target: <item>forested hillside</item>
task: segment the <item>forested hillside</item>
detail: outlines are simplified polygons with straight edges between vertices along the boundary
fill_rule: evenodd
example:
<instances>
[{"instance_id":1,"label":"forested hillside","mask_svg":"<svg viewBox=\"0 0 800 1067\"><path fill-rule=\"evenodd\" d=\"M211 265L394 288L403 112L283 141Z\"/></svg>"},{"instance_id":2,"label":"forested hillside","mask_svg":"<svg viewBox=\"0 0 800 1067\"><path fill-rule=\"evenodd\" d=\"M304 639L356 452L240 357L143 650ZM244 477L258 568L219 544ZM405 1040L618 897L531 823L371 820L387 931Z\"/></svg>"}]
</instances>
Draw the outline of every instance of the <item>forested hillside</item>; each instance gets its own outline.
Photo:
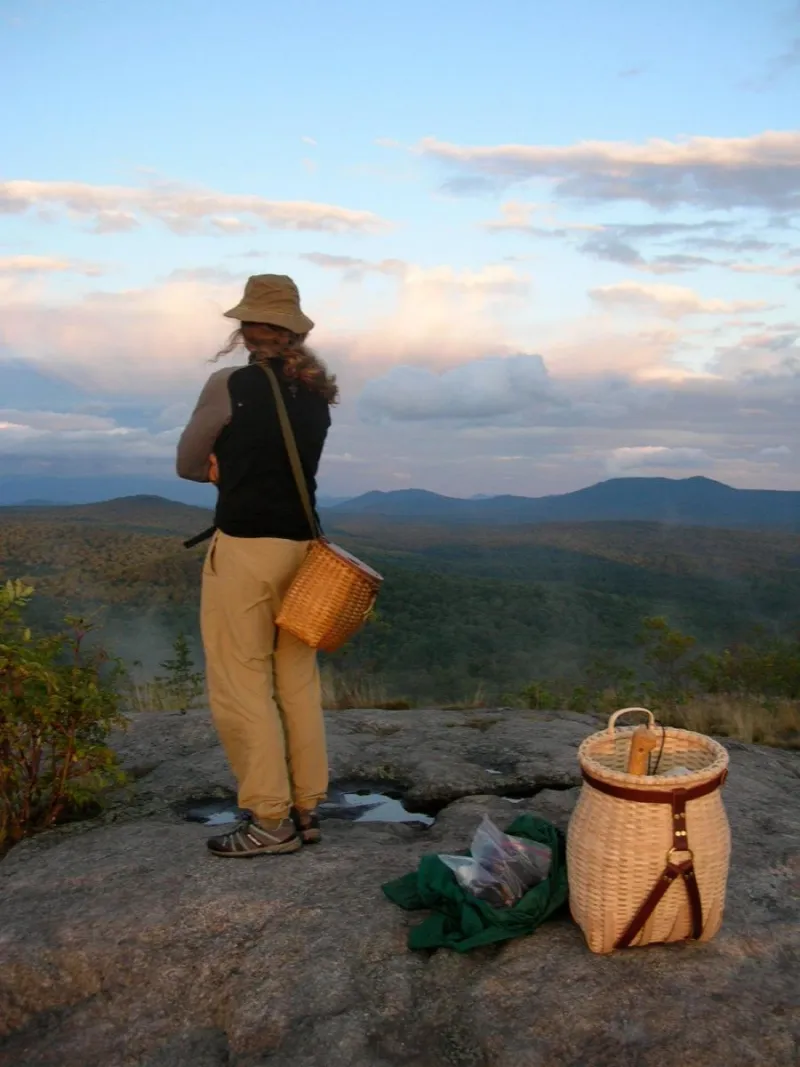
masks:
<instances>
[{"instance_id":1,"label":"forested hillside","mask_svg":"<svg viewBox=\"0 0 800 1067\"><path fill-rule=\"evenodd\" d=\"M791 636L800 630L800 535L683 527L641 523L590 523L490 528L400 524L382 518L343 515L328 525L330 534L385 573L377 620L334 659L341 671L380 678L390 692L425 701L464 700L480 686L498 697L540 678L581 676L598 658L625 664L636 659L642 618L663 615L674 626L696 636L700 647L713 649L749 637L759 629L773 637ZM38 587L37 613L52 622L65 610L89 611L102 620L115 650L127 659L158 663L178 630L195 636L202 549L184 550L180 539L208 525L209 513L150 497L74 508L0 509L0 558L3 575L27 578Z\"/></svg>"}]
</instances>

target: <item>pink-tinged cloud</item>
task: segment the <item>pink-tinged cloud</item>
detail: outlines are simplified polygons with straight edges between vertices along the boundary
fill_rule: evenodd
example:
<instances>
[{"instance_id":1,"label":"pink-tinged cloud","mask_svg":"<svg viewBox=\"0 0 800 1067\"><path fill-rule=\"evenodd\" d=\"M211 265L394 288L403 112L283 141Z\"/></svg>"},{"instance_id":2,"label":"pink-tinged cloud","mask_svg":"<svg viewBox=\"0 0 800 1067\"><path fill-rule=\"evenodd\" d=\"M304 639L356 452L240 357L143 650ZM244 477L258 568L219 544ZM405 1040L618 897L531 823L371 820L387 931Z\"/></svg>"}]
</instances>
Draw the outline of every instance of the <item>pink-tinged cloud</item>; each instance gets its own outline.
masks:
<instances>
[{"instance_id":1,"label":"pink-tinged cloud","mask_svg":"<svg viewBox=\"0 0 800 1067\"><path fill-rule=\"evenodd\" d=\"M672 324L623 325L597 313L564 322L536 325L537 307L528 276L504 264L462 272L446 265L429 269L404 263L402 270L384 277L384 291L365 301L361 288L342 284L314 302L314 345L339 374L349 396L399 364L437 373L475 361L539 351L553 377L574 380L615 373L639 382L682 382L697 375L681 362L687 340L705 346L698 359L717 357L740 370L769 368L792 342L791 323L781 332L763 325L746 341L736 342L737 323L725 324L725 333L698 337ZM224 270L203 268L177 271L157 286L118 292L93 292L71 300L58 299L37 288L22 289L15 279L5 298L0 289L0 349L99 394L193 400L199 386L213 368L208 360L221 347L232 326L221 314L238 299L242 278ZM682 315L734 310L729 302L710 303L689 290L655 286L645 293L616 292L624 309L643 299L647 309L674 321ZM723 336L730 349L713 351ZM344 272L353 264L338 264Z\"/></svg>"},{"instance_id":2,"label":"pink-tinged cloud","mask_svg":"<svg viewBox=\"0 0 800 1067\"><path fill-rule=\"evenodd\" d=\"M13 180L0 183L0 213L19 214L36 211L47 215L51 213L88 221L96 233L117 232L133 228L144 220L157 220L179 235L199 232L238 233L254 227L254 223L273 229L343 233L378 233L388 228L390 223L371 212L311 201L272 201L256 195L229 194L166 183L137 187L91 185L86 183Z\"/></svg>"},{"instance_id":3,"label":"pink-tinged cloud","mask_svg":"<svg viewBox=\"0 0 800 1067\"><path fill-rule=\"evenodd\" d=\"M651 139L643 143L588 141L565 146L514 144L487 146L464 146L426 137L417 147L418 154L449 166L457 176L452 186L467 191L483 182L504 185L536 179L552 180L557 196L584 201L640 201L662 209L684 204L713 209L763 207L775 211L794 211L800 207L800 131L768 131L757 135L737 138L693 137L680 140Z\"/></svg>"},{"instance_id":4,"label":"pink-tinged cloud","mask_svg":"<svg viewBox=\"0 0 800 1067\"><path fill-rule=\"evenodd\" d=\"M553 220L549 206L515 201L508 201L500 206L500 218L486 221L481 224L481 228L491 233L509 232L536 238L562 238L582 233L590 233L603 231L604 227L598 224L573 223ZM541 224L534 224L534 215L542 218Z\"/></svg>"},{"instance_id":5,"label":"pink-tinged cloud","mask_svg":"<svg viewBox=\"0 0 800 1067\"><path fill-rule=\"evenodd\" d=\"M324 270L340 272L347 281L358 281L368 274L380 274L389 276L404 275L409 267L406 262L398 259L387 259L379 261L371 261L357 257L324 253L301 253L300 258Z\"/></svg>"},{"instance_id":6,"label":"pink-tinged cloud","mask_svg":"<svg viewBox=\"0 0 800 1067\"><path fill-rule=\"evenodd\" d=\"M103 268L97 264L49 256L31 255L15 255L13 256L0 256L0 274L14 276L61 273L75 273L90 277L98 276L104 273Z\"/></svg>"},{"instance_id":7,"label":"pink-tinged cloud","mask_svg":"<svg viewBox=\"0 0 800 1067\"><path fill-rule=\"evenodd\" d=\"M447 265L428 268L412 264L395 264L389 272L394 291L383 304L372 305L360 299L355 303L350 320L337 324L321 318L317 338L320 345L342 355L365 372L398 364L424 365L442 368L469 360L521 351L512 323L530 313L531 278L505 264L491 264L479 270L459 271ZM353 266L340 265L345 272Z\"/></svg>"},{"instance_id":8,"label":"pink-tinged cloud","mask_svg":"<svg viewBox=\"0 0 800 1067\"><path fill-rule=\"evenodd\" d=\"M234 303L241 288L238 280L221 284L178 278L151 288L109 293L91 292L71 302L58 302L47 298L23 299L13 296L0 306L0 347L58 377L100 393L139 396L192 393L212 369L207 361L222 344L232 325L222 318L222 312Z\"/></svg>"},{"instance_id":9,"label":"pink-tinged cloud","mask_svg":"<svg viewBox=\"0 0 800 1067\"><path fill-rule=\"evenodd\" d=\"M674 326L626 331L603 319L599 321L596 316L588 316L553 330L548 337L539 342L548 366L555 375L570 379L591 378L598 375L622 375L638 381L680 381L693 376L686 366L678 362L676 355L683 338L682 332Z\"/></svg>"},{"instance_id":10,"label":"pink-tinged cloud","mask_svg":"<svg viewBox=\"0 0 800 1067\"><path fill-rule=\"evenodd\" d=\"M750 313L769 309L771 305L761 301L730 301L704 298L689 288L662 284L643 284L631 281L627 281L591 289L589 295L597 303L607 308L620 308L676 320L688 316Z\"/></svg>"},{"instance_id":11,"label":"pink-tinged cloud","mask_svg":"<svg viewBox=\"0 0 800 1067\"><path fill-rule=\"evenodd\" d=\"M0 346L66 379L103 393L129 392L136 396L193 391L211 368L207 361L223 343L232 326L221 313L236 302L241 290L241 278L224 270L203 268L176 271L160 285L118 292L93 292L69 301L60 301L39 290L12 290L4 299L0 292ZM459 272L448 266L425 268L405 263L400 274L388 273L389 290L382 305L364 301L361 292L350 285L349 304L335 292L313 312L319 324L313 339L321 354L360 380L400 361L436 366L515 350L504 321L507 313L526 308L530 279L506 265L490 265L480 270Z\"/></svg>"},{"instance_id":12,"label":"pink-tinged cloud","mask_svg":"<svg viewBox=\"0 0 800 1067\"><path fill-rule=\"evenodd\" d=\"M726 264L730 270L739 273L745 273L765 275L780 277L800 277L800 265L788 266L784 266L765 264L737 263Z\"/></svg>"}]
</instances>

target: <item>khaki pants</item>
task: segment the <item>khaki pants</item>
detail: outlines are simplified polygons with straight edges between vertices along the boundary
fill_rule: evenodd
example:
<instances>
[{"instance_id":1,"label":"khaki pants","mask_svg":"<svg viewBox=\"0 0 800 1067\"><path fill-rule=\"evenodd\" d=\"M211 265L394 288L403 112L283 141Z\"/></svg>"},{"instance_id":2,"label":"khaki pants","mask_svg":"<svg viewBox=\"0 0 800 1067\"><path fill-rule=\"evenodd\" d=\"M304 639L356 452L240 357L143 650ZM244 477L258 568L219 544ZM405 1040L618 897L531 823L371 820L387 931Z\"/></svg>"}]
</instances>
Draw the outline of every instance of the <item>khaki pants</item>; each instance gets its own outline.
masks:
<instances>
[{"instance_id":1,"label":"khaki pants","mask_svg":"<svg viewBox=\"0 0 800 1067\"><path fill-rule=\"evenodd\" d=\"M274 620L282 599L307 552L308 543L266 538L233 538L219 532L214 536L203 570L201 620L210 703L213 719L239 787L238 804L262 820L280 820L287 817L292 805L311 810L327 795L328 771L320 681L315 651L284 631L276 631Z\"/></svg>"}]
</instances>

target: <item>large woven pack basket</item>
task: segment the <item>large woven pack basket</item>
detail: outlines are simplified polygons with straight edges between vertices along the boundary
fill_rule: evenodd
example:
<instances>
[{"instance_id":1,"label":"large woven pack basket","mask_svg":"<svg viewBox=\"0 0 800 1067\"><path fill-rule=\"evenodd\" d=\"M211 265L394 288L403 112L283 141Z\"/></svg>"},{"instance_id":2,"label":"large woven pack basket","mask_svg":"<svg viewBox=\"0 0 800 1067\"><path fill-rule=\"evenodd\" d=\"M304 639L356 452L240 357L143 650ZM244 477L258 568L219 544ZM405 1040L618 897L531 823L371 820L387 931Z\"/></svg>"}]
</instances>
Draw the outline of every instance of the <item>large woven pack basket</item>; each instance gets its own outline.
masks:
<instances>
[{"instance_id":1,"label":"large woven pack basket","mask_svg":"<svg viewBox=\"0 0 800 1067\"><path fill-rule=\"evenodd\" d=\"M584 782L568 829L567 852L571 912L592 951L605 954L619 948L692 939L708 941L719 931L723 917L731 845L730 830L720 791L728 770L728 752L712 738L690 731L656 726L650 710L631 707L612 714L607 729L589 736L579 748L578 757ZM644 713L658 736L657 773L629 774L626 767L634 727L614 729L620 715L635 711Z\"/></svg>"},{"instance_id":2,"label":"large woven pack basket","mask_svg":"<svg viewBox=\"0 0 800 1067\"><path fill-rule=\"evenodd\" d=\"M340 547L320 537L311 543L306 557L283 601L276 620L278 626L312 647L327 652L335 651L348 641L363 625L373 609L382 580L378 573Z\"/></svg>"}]
</instances>

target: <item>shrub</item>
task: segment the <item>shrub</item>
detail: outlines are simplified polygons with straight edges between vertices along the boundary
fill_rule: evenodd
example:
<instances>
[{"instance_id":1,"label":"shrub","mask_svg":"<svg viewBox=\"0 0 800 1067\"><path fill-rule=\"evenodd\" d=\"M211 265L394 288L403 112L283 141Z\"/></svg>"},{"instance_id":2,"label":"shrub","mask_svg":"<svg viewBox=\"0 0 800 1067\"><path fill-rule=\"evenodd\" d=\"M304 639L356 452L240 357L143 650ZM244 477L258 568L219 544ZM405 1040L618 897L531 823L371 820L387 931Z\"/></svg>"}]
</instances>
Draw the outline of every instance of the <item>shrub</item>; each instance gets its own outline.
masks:
<instances>
[{"instance_id":1,"label":"shrub","mask_svg":"<svg viewBox=\"0 0 800 1067\"><path fill-rule=\"evenodd\" d=\"M87 648L86 639L92 627L80 619L65 619L66 630L54 635L37 635L25 624L24 613L34 591L20 581L0 585L0 854L27 834L47 828L95 802L103 789L125 780L106 741L112 728L125 726L116 685L121 668L101 647Z\"/></svg>"},{"instance_id":2,"label":"shrub","mask_svg":"<svg viewBox=\"0 0 800 1067\"><path fill-rule=\"evenodd\" d=\"M670 627L668 621L662 617L648 617L643 620L638 642L642 645L644 662L654 676L655 682L651 687L654 696L669 704L682 702L689 689L693 661L689 658L697 639Z\"/></svg>"},{"instance_id":3,"label":"shrub","mask_svg":"<svg viewBox=\"0 0 800 1067\"><path fill-rule=\"evenodd\" d=\"M172 707L183 714L195 707L205 688L204 674L195 670L195 666L185 634L179 632L173 644L173 657L159 664L167 675L156 677L155 682L163 688Z\"/></svg>"},{"instance_id":4,"label":"shrub","mask_svg":"<svg viewBox=\"0 0 800 1067\"><path fill-rule=\"evenodd\" d=\"M696 644L695 638L672 628L664 617L643 618L638 642L641 650L641 672L615 662L610 654L591 660L578 683L563 679L533 682L518 696L524 707L539 709L608 712L624 706L644 704L653 709L664 723L754 742L800 748L800 640L772 639L762 633L754 644L732 645L717 653L707 651L692 657Z\"/></svg>"}]
</instances>

